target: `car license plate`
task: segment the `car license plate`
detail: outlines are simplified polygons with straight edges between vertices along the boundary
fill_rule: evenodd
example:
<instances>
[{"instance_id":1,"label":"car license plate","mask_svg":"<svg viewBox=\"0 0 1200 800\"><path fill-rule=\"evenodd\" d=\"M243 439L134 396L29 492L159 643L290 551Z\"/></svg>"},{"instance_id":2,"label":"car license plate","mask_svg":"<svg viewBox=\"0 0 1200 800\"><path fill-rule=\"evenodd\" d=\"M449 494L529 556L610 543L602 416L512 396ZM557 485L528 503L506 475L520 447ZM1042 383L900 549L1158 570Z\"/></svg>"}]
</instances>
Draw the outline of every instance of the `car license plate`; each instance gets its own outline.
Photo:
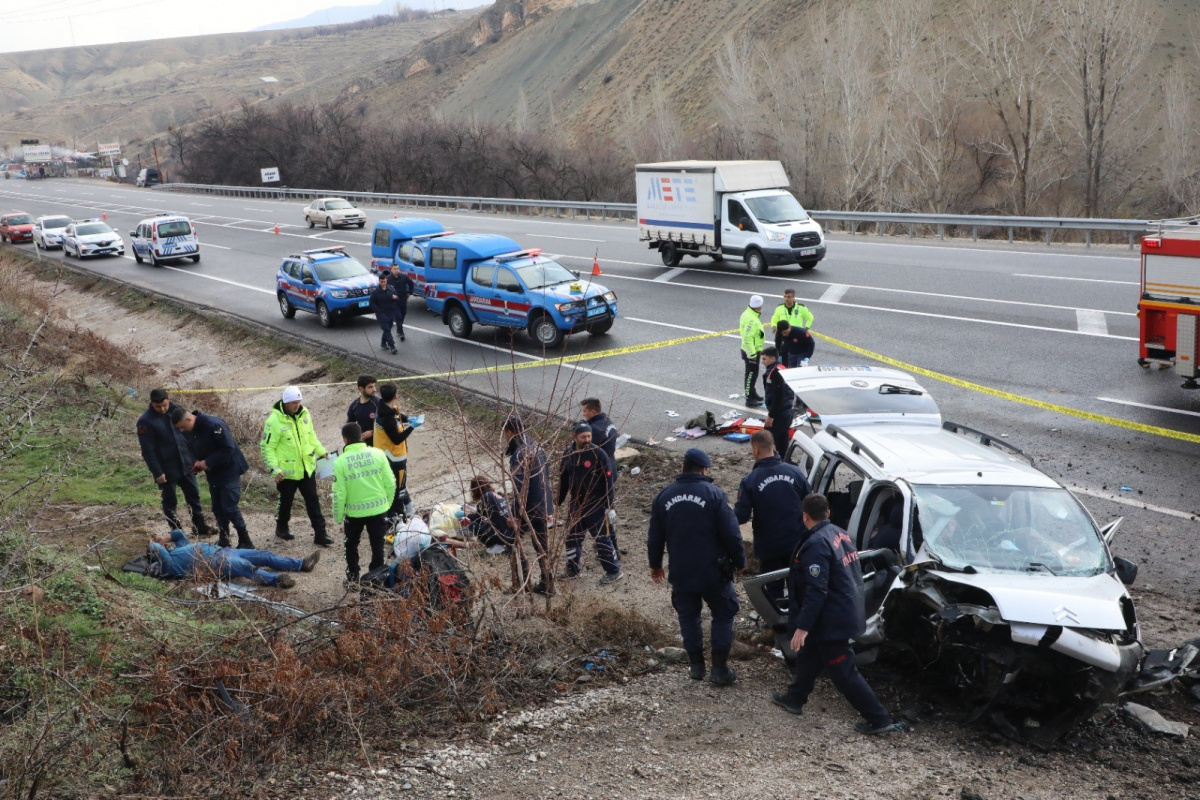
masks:
<instances>
[{"instance_id":1,"label":"car license plate","mask_svg":"<svg viewBox=\"0 0 1200 800\"><path fill-rule=\"evenodd\" d=\"M809 256L816 255L816 248L809 248L807 249L803 249L799 251L799 255L803 257L804 256Z\"/></svg>"},{"instance_id":2,"label":"car license plate","mask_svg":"<svg viewBox=\"0 0 1200 800\"><path fill-rule=\"evenodd\" d=\"M599 306L592 308L588 309L587 316L590 317L596 316L605 313L606 308Z\"/></svg>"},{"instance_id":3,"label":"car license plate","mask_svg":"<svg viewBox=\"0 0 1200 800\"><path fill-rule=\"evenodd\" d=\"M361 308L365 308L369 306L369 300L364 300L366 301L359 301L357 305Z\"/></svg>"}]
</instances>

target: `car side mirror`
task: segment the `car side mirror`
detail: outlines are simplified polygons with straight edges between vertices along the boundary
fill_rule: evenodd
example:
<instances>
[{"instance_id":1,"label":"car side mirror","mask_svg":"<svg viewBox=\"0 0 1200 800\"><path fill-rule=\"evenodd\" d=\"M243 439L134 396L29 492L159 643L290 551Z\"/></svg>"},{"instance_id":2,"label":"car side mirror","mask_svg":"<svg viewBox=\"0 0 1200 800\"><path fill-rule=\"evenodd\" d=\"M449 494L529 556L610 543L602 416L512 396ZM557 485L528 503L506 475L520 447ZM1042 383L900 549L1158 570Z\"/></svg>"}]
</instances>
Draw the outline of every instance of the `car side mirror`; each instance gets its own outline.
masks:
<instances>
[{"instance_id":1,"label":"car side mirror","mask_svg":"<svg viewBox=\"0 0 1200 800\"><path fill-rule=\"evenodd\" d=\"M1138 565L1130 560L1120 557L1114 557L1113 560L1116 574L1121 583L1126 586L1130 586L1134 584L1138 573Z\"/></svg>"},{"instance_id":2,"label":"car side mirror","mask_svg":"<svg viewBox=\"0 0 1200 800\"><path fill-rule=\"evenodd\" d=\"M739 224L739 229L743 230L752 231L756 231L756 227L750 219L749 217L743 217Z\"/></svg>"},{"instance_id":3,"label":"car side mirror","mask_svg":"<svg viewBox=\"0 0 1200 800\"><path fill-rule=\"evenodd\" d=\"M137 236L137 232L135 231L131 231L128 235L132 238L136 238Z\"/></svg>"},{"instance_id":4,"label":"car side mirror","mask_svg":"<svg viewBox=\"0 0 1200 800\"><path fill-rule=\"evenodd\" d=\"M304 277L302 280L302 284L307 285L315 285L315 280L310 277Z\"/></svg>"}]
</instances>

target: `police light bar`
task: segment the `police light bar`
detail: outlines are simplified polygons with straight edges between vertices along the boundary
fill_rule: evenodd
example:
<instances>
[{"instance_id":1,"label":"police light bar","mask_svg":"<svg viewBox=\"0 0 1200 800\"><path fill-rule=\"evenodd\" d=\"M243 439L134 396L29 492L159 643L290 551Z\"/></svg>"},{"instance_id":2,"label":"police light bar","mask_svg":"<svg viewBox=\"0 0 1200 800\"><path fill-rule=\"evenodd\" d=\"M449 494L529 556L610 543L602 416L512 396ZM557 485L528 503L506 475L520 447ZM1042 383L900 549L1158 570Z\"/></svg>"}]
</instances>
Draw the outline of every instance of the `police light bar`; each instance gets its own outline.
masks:
<instances>
[{"instance_id":1,"label":"police light bar","mask_svg":"<svg viewBox=\"0 0 1200 800\"><path fill-rule=\"evenodd\" d=\"M327 253L337 253L344 252L346 246L342 246L334 246L322 248L306 250L302 251L304 255L309 256L316 254Z\"/></svg>"},{"instance_id":2,"label":"police light bar","mask_svg":"<svg viewBox=\"0 0 1200 800\"><path fill-rule=\"evenodd\" d=\"M542 249L527 249L497 256L493 259L499 262L503 262L528 258L534 258L538 256L542 253Z\"/></svg>"}]
</instances>

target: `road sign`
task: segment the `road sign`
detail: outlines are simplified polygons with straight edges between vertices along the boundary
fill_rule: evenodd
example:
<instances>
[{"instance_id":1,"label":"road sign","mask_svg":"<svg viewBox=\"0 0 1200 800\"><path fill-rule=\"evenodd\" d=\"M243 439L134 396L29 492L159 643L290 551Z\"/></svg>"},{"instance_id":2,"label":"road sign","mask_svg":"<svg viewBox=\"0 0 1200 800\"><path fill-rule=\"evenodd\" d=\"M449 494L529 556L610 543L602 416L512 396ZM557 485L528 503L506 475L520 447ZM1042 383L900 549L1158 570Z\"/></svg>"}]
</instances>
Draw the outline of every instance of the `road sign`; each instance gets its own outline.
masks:
<instances>
[{"instance_id":1,"label":"road sign","mask_svg":"<svg viewBox=\"0 0 1200 800\"><path fill-rule=\"evenodd\" d=\"M51 147L48 145L23 145L23 151L24 161L27 163L40 163L50 162L52 159Z\"/></svg>"},{"instance_id":2,"label":"road sign","mask_svg":"<svg viewBox=\"0 0 1200 800\"><path fill-rule=\"evenodd\" d=\"M21 145L36 145L40 144L40 140L36 139L21 139L20 141Z\"/></svg>"},{"instance_id":3,"label":"road sign","mask_svg":"<svg viewBox=\"0 0 1200 800\"><path fill-rule=\"evenodd\" d=\"M103 156L118 156L121 152L121 148L119 142L114 142L110 143L98 143L98 155Z\"/></svg>"},{"instance_id":4,"label":"road sign","mask_svg":"<svg viewBox=\"0 0 1200 800\"><path fill-rule=\"evenodd\" d=\"M260 169L263 183L276 182L280 182L280 172L278 167Z\"/></svg>"}]
</instances>

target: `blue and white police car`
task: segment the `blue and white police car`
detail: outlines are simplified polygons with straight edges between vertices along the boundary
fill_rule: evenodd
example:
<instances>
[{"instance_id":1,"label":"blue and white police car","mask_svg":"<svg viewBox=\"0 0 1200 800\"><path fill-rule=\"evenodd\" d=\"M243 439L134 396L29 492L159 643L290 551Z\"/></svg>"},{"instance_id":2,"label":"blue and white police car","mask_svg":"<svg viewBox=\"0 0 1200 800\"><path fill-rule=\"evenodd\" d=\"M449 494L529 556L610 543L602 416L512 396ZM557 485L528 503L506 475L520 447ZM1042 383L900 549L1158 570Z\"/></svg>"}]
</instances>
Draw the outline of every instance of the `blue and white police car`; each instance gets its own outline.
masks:
<instances>
[{"instance_id":1,"label":"blue and white police car","mask_svg":"<svg viewBox=\"0 0 1200 800\"><path fill-rule=\"evenodd\" d=\"M62 235L61 244L65 256L73 256L80 259L102 255L124 255L125 250L123 239L105 222L97 218L73 222L67 226Z\"/></svg>"},{"instance_id":2,"label":"blue and white police car","mask_svg":"<svg viewBox=\"0 0 1200 800\"><path fill-rule=\"evenodd\" d=\"M305 251L284 257L277 274L277 298L281 314L288 319L293 318L298 309L315 313L323 327L330 328L340 319L371 314L369 298L380 283L368 268L344 252L344 247L339 246Z\"/></svg>"},{"instance_id":3,"label":"blue and white police car","mask_svg":"<svg viewBox=\"0 0 1200 800\"><path fill-rule=\"evenodd\" d=\"M132 249L135 261L140 264L147 260L153 266L158 266L161 262L189 258L194 262L199 262L201 258L198 237L194 227L187 217L171 213L161 213L155 216L142 220L134 231L130 232Z\"/></svg>"}]
</instances>

